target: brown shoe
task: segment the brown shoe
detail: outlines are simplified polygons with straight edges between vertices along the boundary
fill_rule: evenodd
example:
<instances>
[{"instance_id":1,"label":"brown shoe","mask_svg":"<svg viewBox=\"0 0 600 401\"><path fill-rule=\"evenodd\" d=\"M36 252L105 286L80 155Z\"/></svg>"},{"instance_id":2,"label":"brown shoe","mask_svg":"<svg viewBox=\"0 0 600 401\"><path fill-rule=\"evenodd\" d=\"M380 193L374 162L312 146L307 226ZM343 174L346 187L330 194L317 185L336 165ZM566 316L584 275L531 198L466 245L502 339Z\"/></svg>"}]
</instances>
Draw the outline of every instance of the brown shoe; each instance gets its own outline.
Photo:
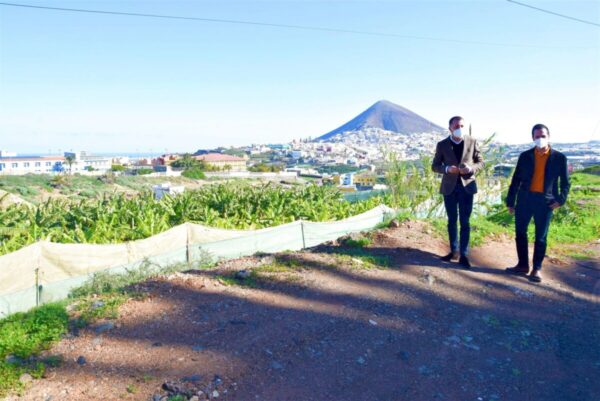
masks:
<instances>
[{"instance_id":1,"label":"brown shoe","mask_svg":"<svg viewBox=\"0 0 600 401\"><path fill-rule=\"evenodd\" d=\"M526 276L529 272L529 267L525 267L517 265L518 266L506 268L505 271L508 273L517 275Z\"/></svg>"},{"instance_id":2,"label":"brown shoe","mask_svg":"<svg viewBox=\"0 0 600 401\"><path fill-rule=\"evenodd\" d=\"M529 281L537 283L540 283L542 280L539 270L540 269L533 269L529 275Z\"/></svg>"}]
</instances>

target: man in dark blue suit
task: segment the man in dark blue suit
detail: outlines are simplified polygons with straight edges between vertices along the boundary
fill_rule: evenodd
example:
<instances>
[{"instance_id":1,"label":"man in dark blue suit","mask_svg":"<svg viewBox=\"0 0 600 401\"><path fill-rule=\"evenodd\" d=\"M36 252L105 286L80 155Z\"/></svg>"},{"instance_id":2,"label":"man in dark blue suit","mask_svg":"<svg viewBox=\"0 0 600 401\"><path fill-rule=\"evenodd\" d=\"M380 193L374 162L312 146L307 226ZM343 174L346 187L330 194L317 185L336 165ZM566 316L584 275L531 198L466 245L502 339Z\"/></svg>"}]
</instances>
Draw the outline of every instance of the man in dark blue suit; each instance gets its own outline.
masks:
<instances>
[{"instance_id":1,"label":"man in dark blue suit","mask_svg":"<svg viewBox=\"0 0 600 401\"><path fill-rule=\"evenodd\" d=\"M542 124L536 124L532 129L532 137L535 143L535 147L524 152L520 155L514 172L507 196L506 203L510 213L515 215L516 244L518 259L518 265L506 269L508 273L529 276L529 280L535 282L541 282L540 272L545 255L547 235L553 211L564 205L567 200L570 187L566 155L550 147L549 141L550 133L547 127ZM529 266L527 228L532 218L535 224L535 238L532 270L529 274Z\"/></svg>"}]
</instances>

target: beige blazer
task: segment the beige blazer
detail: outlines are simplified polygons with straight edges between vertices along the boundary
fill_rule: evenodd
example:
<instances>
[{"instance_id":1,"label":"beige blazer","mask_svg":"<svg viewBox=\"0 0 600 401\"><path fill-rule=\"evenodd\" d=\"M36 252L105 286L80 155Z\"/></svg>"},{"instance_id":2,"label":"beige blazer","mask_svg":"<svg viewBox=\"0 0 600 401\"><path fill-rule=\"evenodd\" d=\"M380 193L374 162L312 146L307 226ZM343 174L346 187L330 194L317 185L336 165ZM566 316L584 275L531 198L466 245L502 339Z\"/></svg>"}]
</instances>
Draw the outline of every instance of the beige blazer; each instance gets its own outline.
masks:
<instances>
[{"instance_id":1,"label":"beige blazer","mask_svg":"<svg viewBox=\"0 0 600 401\"><path fill-rule=\"evenodd\" d=\"M468 135L463 136L464 146L462 156L460 160L457 159L452 147L450 136L443 140L437 143L435 154L432 163L432 170L443 175L440 188L440 193L447 195L452 193L459 179L461 179L467 193L474 194L477 192L477 186L475 178L476 174L483 168L484 163L476 140ZM471 172L465 175L459 174L452 174L446 173L446 167L453 165L458 167L467 165L471 168Z\"/></svg>"}]
</instances>

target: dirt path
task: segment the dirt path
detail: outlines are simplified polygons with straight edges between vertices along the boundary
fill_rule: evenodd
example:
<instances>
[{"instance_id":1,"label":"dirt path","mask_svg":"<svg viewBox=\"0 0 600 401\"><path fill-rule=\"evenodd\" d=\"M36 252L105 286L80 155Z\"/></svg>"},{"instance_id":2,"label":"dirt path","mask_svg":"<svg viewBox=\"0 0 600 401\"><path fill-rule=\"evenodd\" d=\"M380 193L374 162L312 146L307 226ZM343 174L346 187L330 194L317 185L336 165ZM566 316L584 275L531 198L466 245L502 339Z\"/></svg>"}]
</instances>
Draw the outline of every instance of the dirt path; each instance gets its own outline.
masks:
<instances>
[{"instance_id":1,"label":"dirt path","mask_svg":"<svg viewBox=\"0 0 600 401\"><path fill-rule=\"evenodd\" d=\"M229 261L212 270L177 274L138 286L149 294L146 299L126 302L114 327L97 325L59 343L49 353L63 355L65 363L33 383L23 397L12 399L35 400L160 400L167 392L160 387L200 394L197 399L252 400L412 400L561 400L600 400L600 262L595 260L583 265L548 262L545 267L545 281L540 285L530 284L526 279L504 275L503 268L516 263L513 243L497 241L472 251L473 268L470 272L438 261L437 256L447 249L443 242L431 239L427 227L415 222L374 233L373 245L359 252L333 244L302 252ZM243 281L255 288L231 285L231 280L221 278L241 269L261 272ZM387 268L373 268L370 262L390 264Z\"/></svg>"}]
</instances>

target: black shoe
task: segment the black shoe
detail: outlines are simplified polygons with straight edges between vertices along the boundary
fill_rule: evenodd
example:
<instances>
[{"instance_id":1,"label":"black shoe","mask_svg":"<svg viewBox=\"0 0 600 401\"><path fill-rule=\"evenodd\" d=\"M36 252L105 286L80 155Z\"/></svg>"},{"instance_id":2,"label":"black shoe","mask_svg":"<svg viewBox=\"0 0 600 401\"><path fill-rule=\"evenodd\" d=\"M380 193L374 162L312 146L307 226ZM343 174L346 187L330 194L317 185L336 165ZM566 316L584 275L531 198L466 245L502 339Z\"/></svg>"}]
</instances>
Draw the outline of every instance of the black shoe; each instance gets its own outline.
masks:
<instances>
[{"instance_id":1,"label":"black shoe","mask_svg":"<svg viewBox=\"0 0 600 401\"><path fill-rule=\"evenodd\" d=\"M440 260L448 262L452 260L453 259L457 259L458 257L458 253L454 252L450 252L450 253L444 256L440 257Z\"/></svg>"},{"instance_id":2,"label":"black shoe","mask_svg":"<svg viewBox=\"0 0 600 401\"><path fill-rule=\"evenodd\" d=\"M522 266L516 265L518 266L506 268L505 271L508 273L523 276L527 276L529 272L529 267L527 266Z\"/></svg>"},{"instance_id":3,"label":"black shoe","mask_svg":"<svg viewBox=\"0 0 600 401\"><path fill-rule=\"evenodd\" d=\"M458 263L463 267L469 269L471 268L471 265L467 256L463 255L461 255Z\"/></svg>"},{"instance_id":4,"label":"black shoe","mask_svg":"<svg viewBox=\"0 0 600 401\"><path fill-rule=\"evenodd\" d=\"M540 283L542 280L540 273L539 274L539 269L535 269L535 267L531 272L528 277L529 281L537 283Z\"/></svg>"}]
</instances>

